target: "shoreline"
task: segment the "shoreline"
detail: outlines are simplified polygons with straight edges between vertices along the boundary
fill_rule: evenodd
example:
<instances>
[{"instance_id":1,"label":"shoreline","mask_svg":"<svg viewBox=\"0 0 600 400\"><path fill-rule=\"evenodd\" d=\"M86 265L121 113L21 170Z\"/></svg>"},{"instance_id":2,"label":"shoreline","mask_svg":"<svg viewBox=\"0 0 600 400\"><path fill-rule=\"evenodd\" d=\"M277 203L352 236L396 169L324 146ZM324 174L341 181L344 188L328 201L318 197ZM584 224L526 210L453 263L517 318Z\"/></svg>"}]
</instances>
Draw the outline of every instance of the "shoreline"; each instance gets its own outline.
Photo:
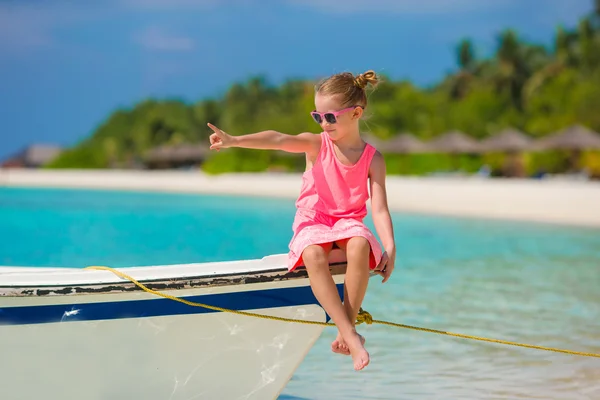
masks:
<instances>
[{"instance_id":1,"label":"shoreline","mask_svg":"<svg viewBox=\"0 0 600 400\"><path fill-rule=\"evenodd\" d=\"M391 211L423 214L547 223L600 228L600 182L565 180L554 180L509 179L470 177L421 177L387 176L388 203ZM0 169L0 187L33 187L143 191L248 196L295 199L299 193L301 182L301 173L237 173L217 175L208 175L198 171L94 170L46 170Z\"/></svg>"}]
</instances>

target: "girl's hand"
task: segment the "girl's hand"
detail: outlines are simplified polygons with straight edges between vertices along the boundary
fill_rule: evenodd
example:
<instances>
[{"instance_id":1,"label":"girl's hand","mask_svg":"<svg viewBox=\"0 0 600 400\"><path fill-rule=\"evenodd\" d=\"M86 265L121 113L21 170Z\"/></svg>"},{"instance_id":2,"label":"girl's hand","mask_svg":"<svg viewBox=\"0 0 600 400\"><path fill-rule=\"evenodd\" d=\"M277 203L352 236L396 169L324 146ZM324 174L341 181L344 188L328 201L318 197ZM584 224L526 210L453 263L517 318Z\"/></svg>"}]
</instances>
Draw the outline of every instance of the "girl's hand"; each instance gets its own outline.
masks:
<instances>
[{"instance_id":1,"label":"girl's hand","mask_svg":"<svg viewBox=\"0 0 600 400\"><path fill-rule=\"evenodd\" d=\"M212 129L214 133L210 135L209 139L211 144L210 149L218 151L223 148L228 148L233 146L235 142L235 138L221 130L212 124L208 123L207 125Z\"/></svg>"},{"instance_id":2,"label":"girl's hand","mask_svg":"<svg viewBox=\"0 0 600 400\"><path fill-rule=\"evenodd\" d=\"M377 273L383 277L382 283L385 283L390 277L394 269L395 259L395 254L391 258L386 251L383 253L382 258L379 264L376 269L376 273Z\"/></svg>"}]
</instances>

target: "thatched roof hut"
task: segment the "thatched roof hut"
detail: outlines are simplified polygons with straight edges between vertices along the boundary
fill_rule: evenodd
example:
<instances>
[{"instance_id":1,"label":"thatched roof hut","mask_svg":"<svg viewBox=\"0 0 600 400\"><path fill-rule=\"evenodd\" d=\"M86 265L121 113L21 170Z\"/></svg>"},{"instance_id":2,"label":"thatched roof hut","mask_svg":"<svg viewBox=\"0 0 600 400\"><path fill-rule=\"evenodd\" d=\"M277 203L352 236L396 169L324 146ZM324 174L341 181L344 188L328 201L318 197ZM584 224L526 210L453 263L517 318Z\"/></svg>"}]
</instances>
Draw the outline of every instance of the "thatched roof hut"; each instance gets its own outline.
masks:
<instances>
[{"instance_id":1,"label":"thatched roof hut","mask_svg":"<svg viewBox=\"0 0 600 400\"><path fill-rule=\"evenodd\" d=\"M535 144L536 149L543 150L577 150L600 149L600 134L597 133L581 125L573 125L569 127L549 136L539 139Z\"/></svg>"},{"instance_id":2,"label":"thatched roof hut","mask_svg":"<svg viewBox=\"0 0 600 400\"><path fill-rule=\"evenodd\" d=\"M391 153L401 154L416 153L422 153L427 151L427 145L423 142L413 135L409 133L402 133L385 142L384 147L386 152Z\"/></svg>"},{"instance_id":3,"label":"thatched roof hut","mask_svg":"<svg viewBox=\"0 0 600 400\"><path fill-rule=\"evenodd\" d=\"M52 145L36 144L27 147L21 151L2 162L2 166L7 167L32 168L39 168L54 160L63 150L61 147Z\"/></svg>"},{"instance_id":4,"label":"thatched roof hut","mask_svg":"<svg viewBox=\"0 0 600 400\"><path fill-rule=\"evenodd\" d=\"M385 141L379 138L373 134L371 133L367 133L361 135L364 140L371 145L381 151L384 152L385 145Z\"/></svg>"},{"instance_id":5,"label":"thatched roof hut","mask_svg":"<svg viewBox=\"0 0 600 400\"><path fill-rule=\"evenodd\" d=\"M427 147L430 151L448 153L478 153L481 149L479 142L460 131L454 130L441 135L427 143Z\"/></svg>"},{"instance_id":6,"label":"thatched roof hut","mask_svg":"<svg viewBox=\"0 0 600 400\"><path fill-rule=\"evenodd\" d=\"M531 138L519 130L509 128L503 130L492 136L483 140L480 144L482 150L493 152L495 151L500 152L517 152L529 150L533 147Z\"/></svg>"},{"instance_id":7,"label":"thatched roof hut","mask_svg":"<svg viewBox=\"0 0 600 400\"><path fill-rule=\"evenodd\" d=\"M200 164L207 158L209 150L208 146L201 144L180 144L182 145L165 146L161 146L153 149L148 152L145 158L146 164L151 168L170 168Z\"/></svg>"}]
</instances>

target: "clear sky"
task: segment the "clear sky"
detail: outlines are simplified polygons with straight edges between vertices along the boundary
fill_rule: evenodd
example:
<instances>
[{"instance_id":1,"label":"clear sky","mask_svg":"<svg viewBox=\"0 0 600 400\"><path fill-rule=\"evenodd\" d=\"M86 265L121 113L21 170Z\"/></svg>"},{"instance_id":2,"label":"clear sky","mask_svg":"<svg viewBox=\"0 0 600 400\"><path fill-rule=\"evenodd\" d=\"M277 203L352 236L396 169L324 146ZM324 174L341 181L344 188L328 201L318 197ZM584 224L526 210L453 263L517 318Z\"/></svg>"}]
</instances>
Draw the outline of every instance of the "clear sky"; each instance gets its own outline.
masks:
<instances>
[{"instance_id":1,"label":"clear sky","mask_svg":"<svg viewBox=\"0 0 600 400\"><path fill-rule=\"evenodd\" d=\"M203 0L0 0L0 159L31 143L70 145L87 136L117 107L128 107L147 97L178 98L191 102L204 98L220 96L234 81L243 81L252 75L265 75L270 82L278 83L288 78L314 78L345 70L357 73L369 69L384 73L394 79L409 79L419 85L433 84L455 67L454 47L465 35L474 39L478 53L483 56L494 49L499 31L512 27L525 39L550 45L557 25L575 26L579 18L592 9L592 0Z\"/></svg>"}]
</instances>

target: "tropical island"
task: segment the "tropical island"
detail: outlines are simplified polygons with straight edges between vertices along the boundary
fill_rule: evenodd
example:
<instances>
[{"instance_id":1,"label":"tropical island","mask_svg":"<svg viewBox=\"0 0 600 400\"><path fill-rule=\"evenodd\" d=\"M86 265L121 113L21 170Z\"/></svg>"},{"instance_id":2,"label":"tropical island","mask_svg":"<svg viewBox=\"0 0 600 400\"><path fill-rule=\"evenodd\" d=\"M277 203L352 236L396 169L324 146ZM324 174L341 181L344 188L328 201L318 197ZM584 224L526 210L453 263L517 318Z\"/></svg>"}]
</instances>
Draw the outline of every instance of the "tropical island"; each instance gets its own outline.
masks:
<instances>
[{"instance_id":1,"label":"tropical island","mask_svg":"<svg viewBox=\"0 0 600 400\"><path fill-rule=\"evenodd\" d=\"M371 141L385 154L389 174L408 175L427 175L443 171L461 171L471 174L486 167L491 175L529 177L545 173L565 173L585 171L591 178L600 178L600 101L600 0L595 0L594 9L582 17L574 30L557 27L552 47L526 42L514 30L506 30L498 36L496 46L487 58L475 53L473 40L466 38L456 45L457 68L432 87L418 87L409 81L396 81L386 78L370 95L370 106L363 124L366 140ZM126 109L117 109L86 138L74 146L61 152L46 168L134 169L197 168L211 174L230 172L255 172L271 170L297 172L305 168L302 156L240 149L216 153L208 151L208 121L235 135L270 129L293 134L307 131L317 133L319 128L308 115L313 108L314 80L290 80L274 86L264 76L255 76L244 82L234 83L222 98L207 98L191 103L175 99L147 99Z\"/></svg>"}]
</instances>

